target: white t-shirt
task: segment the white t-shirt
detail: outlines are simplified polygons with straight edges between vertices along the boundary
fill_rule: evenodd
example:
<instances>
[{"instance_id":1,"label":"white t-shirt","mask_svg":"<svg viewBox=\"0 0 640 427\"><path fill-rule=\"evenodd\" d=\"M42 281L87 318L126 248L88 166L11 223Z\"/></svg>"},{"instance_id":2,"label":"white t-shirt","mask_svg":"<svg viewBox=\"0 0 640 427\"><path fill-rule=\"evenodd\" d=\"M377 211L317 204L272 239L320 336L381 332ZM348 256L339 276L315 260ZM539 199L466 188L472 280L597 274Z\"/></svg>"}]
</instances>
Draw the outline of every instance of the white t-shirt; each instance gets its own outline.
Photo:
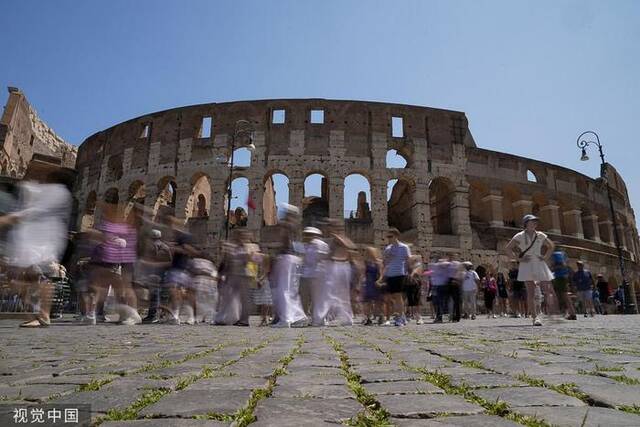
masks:
<instances>
[{"instance_id":1,"label":"white t-shirt","mask_svg":"<svg viewBox=\"0 0 640 427\"><path fill-rule=\"evenodd\" d=\"M472 270L466 271L464 276L462 288L463 292L473 291L477 291L477 283L476 281L480 280L480 279L476 271Z\"/></svg>"},{"instance_id":2,"label":"white t-shirt","mask_svg":"<svg viewBox=\"0 0 640 427\"><path fill-rule=\"evenodd\" d=\"M320 262L327 258L329 251L329 245L321 239L315 238L305 244L305 251L302 274L302 277L311 278L316 276Z\"/></svg>"},{"instance_id":3,"label":"white t-shirt","mask_svg":"<svg viewBox=\"0 0 640 427\"><path fill-rule=\"evenodd\" d=\"M531 246L531 247L526 253L525 257L530 256L537 256L541 255L543 245L547 238L546 234L536 230L537 240L535 236L529 237L524 230L515 235L513 238L518 245L520 251L524 251Z\"/></svg>"}]
</instances>

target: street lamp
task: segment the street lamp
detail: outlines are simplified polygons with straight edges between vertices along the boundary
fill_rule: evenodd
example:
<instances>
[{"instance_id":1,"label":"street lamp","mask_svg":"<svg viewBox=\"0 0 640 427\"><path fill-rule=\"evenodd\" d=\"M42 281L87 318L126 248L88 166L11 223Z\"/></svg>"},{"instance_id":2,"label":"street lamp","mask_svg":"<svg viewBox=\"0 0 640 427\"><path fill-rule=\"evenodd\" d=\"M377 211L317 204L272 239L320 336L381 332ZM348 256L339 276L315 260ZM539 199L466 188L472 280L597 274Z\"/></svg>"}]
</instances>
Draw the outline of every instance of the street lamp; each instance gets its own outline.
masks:
<instances>
[{"instance_id":1,"label":"street lamp","mask_svg":"<svg viewBox=\"0 0 640 427\"><path fill-rule=\"evenodd\" d=\"M606 163L601 143L597 134L593 131L585 131L577 137L577 145L581 150L581 155L580 160L585 161L589 160L586 149L590 145L594 145L598 147L601 164L601 176L606 184L608 201L614 229L614 242L616 246L618 256L620 273L622 278L622 284L624 292L624 312L627 314L636 314L636 305L631 303L631 297L629 284L627 280L623 255L615 211L608 178L606 170ZM595 140L582 139L586 135L595 136Z\"/></svg>"},{"instance_id":2,"label":"street lamp","mask_svg":"<svg viewBox=\"0 0 640 427\"><path fill-rule=\"evenodd\" d=\"M228 164L229 168L229 172L227 186L227 208L225 230L225 239L228 240L230 224L229 217L230 219L230 213L232 194L232 178L234 166L234 152L236 148L236 139L247 135L249 142L245 147L251 152L255 151L255 146L252 141L252 134L254 130L250 122L246 120L238 120L235 124L234 131L231 137L231 153ZM223 163L227 163L227 159L220 156L216 159Z\"/></svg>"}]
</instances>

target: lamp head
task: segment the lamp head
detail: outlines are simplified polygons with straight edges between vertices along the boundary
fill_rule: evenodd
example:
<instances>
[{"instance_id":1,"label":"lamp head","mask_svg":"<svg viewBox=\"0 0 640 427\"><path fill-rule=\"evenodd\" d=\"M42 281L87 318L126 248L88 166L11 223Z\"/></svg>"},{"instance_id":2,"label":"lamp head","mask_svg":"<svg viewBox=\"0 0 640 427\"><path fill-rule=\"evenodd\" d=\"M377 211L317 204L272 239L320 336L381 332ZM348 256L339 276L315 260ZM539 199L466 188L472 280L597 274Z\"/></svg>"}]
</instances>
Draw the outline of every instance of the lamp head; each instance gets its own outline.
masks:
<instances>
[{"instance_id":1,"label":"lamp head","mask_svg":"<svg viewBox=\"0 0 640 427\"><path fill-rule=\"evenodd\" d=\"M585 148L582 148L582 154L580 159L581 161L585 161L589 160L589 158L588 156Z\"/></svg>"}]
</instances>

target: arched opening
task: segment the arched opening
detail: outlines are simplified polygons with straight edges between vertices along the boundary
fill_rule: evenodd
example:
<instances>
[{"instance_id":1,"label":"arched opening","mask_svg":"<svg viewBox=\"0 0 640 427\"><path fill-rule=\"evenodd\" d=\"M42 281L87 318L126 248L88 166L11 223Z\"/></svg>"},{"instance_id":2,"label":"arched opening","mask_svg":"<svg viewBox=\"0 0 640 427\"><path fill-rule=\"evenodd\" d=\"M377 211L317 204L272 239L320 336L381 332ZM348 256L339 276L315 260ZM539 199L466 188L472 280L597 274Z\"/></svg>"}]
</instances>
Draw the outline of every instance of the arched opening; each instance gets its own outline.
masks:
<instances>
[{"instance_id":1,"label":"arched opening","mask_svg":"<svg viewBox=\"0 0 640 427\"><path fill-rule=\"evenodd\" d=\"M284 204L289 202L289 179L286 175L279 173L274 173L267 176L264 183L263 202L263 222L265 226L277 225L277 214L280 207Z\"/></svg>"},{"instance_id":2,"label":"arched opening","mask_svg":"<svg viewBox=\"0 0 640 427\"><path fill-rule=\"evenodd\" d=\"M387 151L386 158L386 168L406 168L408 164L407 158L394 149L392 149Z\"/></svg>"},{"instance_id":3,"label":"arched opening","mask_svg":"<svg viewBox=\"0 0 640 427\"><path fill-rule=\"evenodd\" d=\"M551 226L548 215L544 214L542 207L547 206L548 202L547 197L543 193L539 192L535 192L532 196L532 206L531 213L536 216L540 218L538 228L539 231L544 231L548 230Z\"/></svg>"},{"instance_id":4,"label":"arched opening","mask_svg":"<svg viewBox=\"0 0 640 427\"><path fill-rule=\"evenodd\" d=\"M485 198L489 193L489 188L484 182L469 180L469 204L470 220L472 227L476 225L484 226L493 220L492 216L490 203L485 202Z\"/></svg>"},{"instance_id":5,"label":"arched opening","mask_svg":"<svg viewBox=\"0 0 640 427\"><path fill-rule=\"evenodd\" d=\"M233 164L234 168L237 167L250 167L251 165L252 152L246 147L242 147L235 150L233 154Z\"/></svg>"},{"instance_id":6,"label":"arched opening","mask_svg":"<svg viewBox=\"0 0 640 427\"><path fill-rule=\"evenodd\" d=\"M513 186L508 185L503 187L502 191L503 199L502 207L503 209L503 219L505 226L510 227L516 228L520 228L522 218L516 218L516 211L514 208L513 203L521 199L521 195L519 190Z\"/></svg>"},{"instance_id":7,"label":"arched opening","mask_svg":"<svg viewBox=\"0 0 640 427\"><path fill-rule=\"evenodd\" d=\"M434 234L449 235L454 234L452 217L453 199L454 187L450 180L443 178L434 178L429 185L431 216L431 220Z\"/></svg>"},{"instance_id":8,"label":"arched opening","mask_svg":"<svg viewBox=\"0 0 640 427\"><path fill-rule=\"evenodd\" d=\"M304 182L303 215L303 226L316 226L329 217L329 205L328 182L326 176L318 173L307 175Z\"/></svg>"},{"instance_id":9,"label":"arched opening","mask_svg":"<svg viewBox=\"0 0 640 427\"><path fill-rule=\"evenodd\" d=\"M169 215L175 215L175 209L177 194L177 185L172 177L163 177L158 183L158 193L154 207L154 217L157 218L160 216Z\"/></svg>"},{"instance_id":10,"label":"arched opening","mask_svg":"<svg viewBox=\"0 0 640 427\"><path fill-rule=\"evenodd\" d=\"M88 196L85 205L85 207L82 218L80 228L81 231L85 231L94 227L95 223L95 213L97 201L97 196L95 191L91 191Z\"/></svg>"},{"instance_id":11,"label":"arched opening","mask_svg":"<svg viewBox=\"0 0 640 427\"><path fill-rule=\"evenodd\" d=\"M228 203L227 197L225 194L224 202L225 214L228 218L229 222L229 228L237 228L246 227L248 223L249 195L249 180L245 177L237 177L232 180L231 185L231 196L230 211L227 211Z\"/></svg>"},{"instance_id":12,"label":"arched opening","mask_svg":"<svg viewBox=\"0 0 640 427\"><path fill-rule=\"evenodd\" d=\"M371 221L371 194L369 181L365 176L358 174L350 174L344 180L344 218L355 219L362 221Z\"/></svg>"},{"instance_id":13,"label":"arched opening","mask_svg":"<svg viewBox=\"0 0 640 427\"><path fill-rule=\"evenodd\" d=\"M191 193L187 202L187 206L185 214L186 218L208 218L210 211L211 186L209 178L204 174L197 174L191 179L192 188Z\"/></svg>"},{"instance_id":14,"label":"arched opening","mask_svg":"<svg viewBox=\"0 0 640 427\"><path fill-rule=\"evenodd\" d=\"M581 208L581 219L584 239L593 240L595 239L595 235L597 224L593 220L592 213L586 205Z\"/></svg>"},{"instance_id":15,"label":"arched opening","mask_svg":"<svg viewBox=\"0 0 640 427\"><path fill-rule=\"evenodd\" d=\"M531 170L527 170L526 174L527 176L527 180L528 182L537 183L539 182L538 179L537 175Z\"/></svg>"},{"instance_id":16,"label":"arched opening","mask_svg":"<svg viewBox=\"0 0 640 427\"><path fill-rule=\"evenodd\" d=\"M145 201L146 195L146 190L143 182L139 181L134 181L129 187L128 193L127 202L124 208L124 213L126 219L132 212L134 206L139 205L143 206Z\"/></svg>"},{"instance_id":17,"label":"arched opening","mask_svg":"<svg viewBox=\"0 0 640 427\"><path fill-rule=\"evenodd\" d=\"M603 211L598 211L599 224L598 222L599 229L599 233L601 241L605 243L611 244L613 243L611 239L610 228L612 226L607 213Z\"/></svg>"},{"instance_id":18,"label":"arched opening","mask_svg":"<svg viewBox=\"0 0 640 427\"><path fill-rule=\"evenodd\" d=\"M397 229L401 232L405 232L414 228L413 217L412 213L415 205L414 198L415 186L408 180L404 178L390 180L387 185L388 225Z\"/></svg>"}]
</instances>

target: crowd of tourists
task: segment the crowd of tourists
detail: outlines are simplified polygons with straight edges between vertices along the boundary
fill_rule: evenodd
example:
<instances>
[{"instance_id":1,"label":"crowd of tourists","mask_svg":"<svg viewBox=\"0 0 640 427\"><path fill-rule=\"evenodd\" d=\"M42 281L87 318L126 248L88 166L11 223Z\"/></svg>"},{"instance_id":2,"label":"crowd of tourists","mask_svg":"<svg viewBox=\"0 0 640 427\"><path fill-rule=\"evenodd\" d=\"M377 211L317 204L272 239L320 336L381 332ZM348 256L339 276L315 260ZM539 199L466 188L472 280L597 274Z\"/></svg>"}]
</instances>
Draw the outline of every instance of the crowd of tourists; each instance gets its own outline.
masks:
<instances>
[{"instance_id":1,"label":"crowd of tourists","mask_svg":"<svg viewBox=\"0 0 640 427\"><path fill-rule=\"evenodd\" d=\"M601 274L594 278L579 260L576 271L570 270L567 258L544 233L537 231L538 219L530 214L523 218L523 230L515 235L505 248L506 255L513 258L508 269L479 269L470 262L451 258L429 260L422 254L413 254L410 245L402 242L398 229L390 229L386 236L388 243L382 251L375 247L358 248L343 232L340 221L327 220L318 227L301 227L301 214L296 206L284 205L279 219L277 243L266 250L254 242L252 233L243 227L233 229L230 238L222 244L217 257L198 248L184 223L165 208L154 216L139 204L126 208L116 199L107 199L99 205L100 216L94 228L75 235L70 245L66 238L72 197L64 186L53 181L48 183L22 183L13 207L1 200L0 227L3 231L3 257L2 270L10 283L28 294L39 293L36 319L23 323L23 327L41 327L49 325L50 271L64 257L74 279L74 289L78 299L79 322L90 325L107 321L128 325L144 323L186 324L206 323L220 325L248 326L254 308L260 316L260 326L289 327L365 324L404 326L409 322L424 323L423 314L430 313L433 322L473 320L482 312L489 318L508 316L529 318L537 326L542 325L542 315L560 315L576 320L576 306L580 307L585 316L602 313L610 297L609 287ZM622 305L623 294L618 289L613 296Z\"/></svg>"}]
</instances>

